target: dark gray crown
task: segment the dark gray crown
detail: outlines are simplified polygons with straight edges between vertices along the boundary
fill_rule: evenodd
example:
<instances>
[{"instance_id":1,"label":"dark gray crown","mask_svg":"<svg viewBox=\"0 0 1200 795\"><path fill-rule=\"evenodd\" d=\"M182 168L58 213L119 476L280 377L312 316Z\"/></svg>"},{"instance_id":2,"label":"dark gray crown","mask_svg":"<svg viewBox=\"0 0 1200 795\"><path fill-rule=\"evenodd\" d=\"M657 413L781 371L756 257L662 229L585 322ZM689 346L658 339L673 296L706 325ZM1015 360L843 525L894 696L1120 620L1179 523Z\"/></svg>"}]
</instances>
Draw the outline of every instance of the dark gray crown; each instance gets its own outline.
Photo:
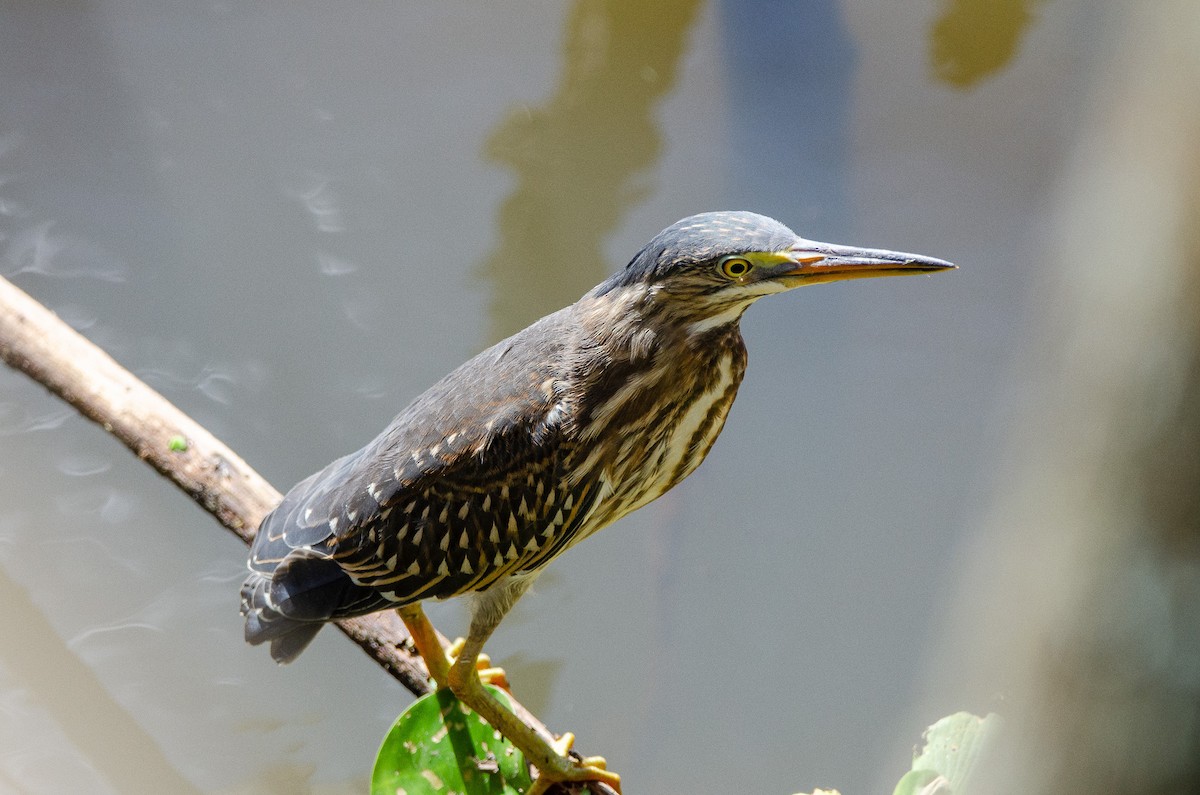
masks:
<instances>
[{"instance_id":1,"label":"dark gray crown","mask_svg":"<svg viewBox=\"0 0 1200 795\"><path fill-rule=\"evenodd\" d=\"M597 288L597 294L603 294L617 287L664 278L674 265L699 263L730 254L758 251L773 251L785 249L793 245L797 237L789 228L774 219L748 211L719 211L698 214L682 219L663 230L632 258L628 265Z\"/></svg>"}]
</instances>

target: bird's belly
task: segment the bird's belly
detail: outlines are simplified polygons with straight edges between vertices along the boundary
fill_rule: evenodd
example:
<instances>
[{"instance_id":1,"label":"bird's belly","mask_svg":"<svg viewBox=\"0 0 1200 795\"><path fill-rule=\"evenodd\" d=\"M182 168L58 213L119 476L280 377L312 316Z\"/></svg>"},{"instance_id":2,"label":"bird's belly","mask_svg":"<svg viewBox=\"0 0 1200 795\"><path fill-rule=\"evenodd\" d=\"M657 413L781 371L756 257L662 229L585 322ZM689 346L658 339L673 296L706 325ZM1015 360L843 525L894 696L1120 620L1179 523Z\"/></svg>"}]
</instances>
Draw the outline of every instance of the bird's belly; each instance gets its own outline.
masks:
<instances>
[{"instance_id":1,"label":"bird's belly","mask_svg":"<svg viewBox=\"0 0 1200 795\"><path fill-rule=\"evenodd\" d=\"M722 430L740 381L728 356L718 366L719 378L712 381L694 398L648 419L644 426L628 434L604 477L605 487L589 524L597 530L663 495L695 470L704 459Z\"/></svg>"}]
</instances>

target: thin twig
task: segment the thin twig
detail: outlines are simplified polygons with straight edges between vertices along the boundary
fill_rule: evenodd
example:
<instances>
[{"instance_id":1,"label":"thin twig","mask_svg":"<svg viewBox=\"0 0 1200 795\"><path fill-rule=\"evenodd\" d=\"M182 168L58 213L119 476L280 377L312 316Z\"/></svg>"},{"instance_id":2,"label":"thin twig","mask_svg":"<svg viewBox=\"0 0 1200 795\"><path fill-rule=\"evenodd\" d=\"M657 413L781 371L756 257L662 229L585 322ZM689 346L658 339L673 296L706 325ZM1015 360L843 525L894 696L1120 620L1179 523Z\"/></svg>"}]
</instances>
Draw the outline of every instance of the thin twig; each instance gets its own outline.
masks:
<instances>
[{"instance_id":1,"label":"thin twig","mask_svg":"<svg viewBox=\"0 0 1200 795\"><path fill-rule=\"evenodd\" d=\"M222 442L23 291L0 276L0 360L29 376L120 440L129 449L213 515L217 521L249 545L262 518L280 501L282 495ZM336 626L415 696L431 690L424 665L408 644L408 633L393 611L337 621ZM542 736L552 738L546 727L522 706L513 701L515 712ZM592 791L616 794L606 787L591 782Z\"/></svg>"}]
</instances>

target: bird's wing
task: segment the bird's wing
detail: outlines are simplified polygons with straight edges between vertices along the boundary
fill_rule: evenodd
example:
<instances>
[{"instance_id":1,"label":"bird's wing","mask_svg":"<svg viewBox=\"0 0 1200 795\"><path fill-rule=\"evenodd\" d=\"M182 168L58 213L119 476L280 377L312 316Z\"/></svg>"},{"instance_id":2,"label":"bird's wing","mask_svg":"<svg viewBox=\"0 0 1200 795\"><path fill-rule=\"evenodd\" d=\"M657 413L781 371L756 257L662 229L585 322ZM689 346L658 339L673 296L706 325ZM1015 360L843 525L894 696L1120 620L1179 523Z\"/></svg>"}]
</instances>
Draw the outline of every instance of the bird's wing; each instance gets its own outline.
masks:
<instances>
[{"instance_id":1,"label":"bird's wing","mask_svg":"<svg viewBox=\"0 0 1200 795\"><path fill-rule=\"evenodd\" d=\"M269 577L294 602L311 581L348 605L320 605L312 617L378 610L388 602L403 603L483 589L502 576L537 568L568 543L595 496L592 483L570 483L566 471L574 444L569 412L556 385L564 318L558 312L521 333L537 335L541 345L530 345L518 335L478 355L423 394L362 450L338 460L294 487L262 524L251 554L251 569Z\"/></svg>"}]
</instances>

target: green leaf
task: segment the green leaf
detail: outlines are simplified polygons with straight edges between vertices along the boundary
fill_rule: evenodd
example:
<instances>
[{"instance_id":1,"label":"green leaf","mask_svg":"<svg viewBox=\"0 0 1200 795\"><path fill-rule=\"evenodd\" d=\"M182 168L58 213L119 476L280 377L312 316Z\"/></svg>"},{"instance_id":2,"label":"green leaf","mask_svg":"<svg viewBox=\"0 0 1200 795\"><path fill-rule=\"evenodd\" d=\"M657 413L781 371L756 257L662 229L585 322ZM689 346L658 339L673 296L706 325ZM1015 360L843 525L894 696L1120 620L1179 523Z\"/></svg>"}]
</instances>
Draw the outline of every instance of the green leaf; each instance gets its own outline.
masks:
<instances>
[{"instance_id":1,"label":"green leaf","mask_svg":"<svg viewBox=\"0 0 1200 795\"><path fill-rule=\"evenodd\" d=\"M372 795L519 795L529 788L531 780L523 754L479 716L464 705L449 690L439 690L420 698L401 714L385 738L377 755L372 776ZM507 707L511 705L503 691L489 686L489 690Z\"/></svg>"},{"instance_id":2,"label":"green leaf","mask_svg":"<svg viewBox=\"0 0 1200 795\"><path fill-rule=\"evenodd\" d=\"M175 435L168 440L168 449L172 452L186 452L189 446L187 441L183 436Z\"/></svg>"},{"instance_id":3,"label":"green leaf","mask_svg":"<svg viewBox=\"0 0 1200 795\"><path fill-rule=\"evenodd\" d=\"M969 785L971 774L988 747L993 744L1000 725L1000 717L993 713L982 718L966 712L960 712L940 719L924 733L925 745L921 753L915 756L911 771L902 778L895 789L893 795L970 795Z\"/></svg>"},{"instance_id":4,"label":"green leaf","mask_svg":"<svg viewBox=\"0 0 1200 795\"><path fill-rule=\"evenodd\" d=\"M950 795L951 790L946 779L933 770L911 770L901 778L894 791L893 795Z\"/></svg>"}]
</instances>

